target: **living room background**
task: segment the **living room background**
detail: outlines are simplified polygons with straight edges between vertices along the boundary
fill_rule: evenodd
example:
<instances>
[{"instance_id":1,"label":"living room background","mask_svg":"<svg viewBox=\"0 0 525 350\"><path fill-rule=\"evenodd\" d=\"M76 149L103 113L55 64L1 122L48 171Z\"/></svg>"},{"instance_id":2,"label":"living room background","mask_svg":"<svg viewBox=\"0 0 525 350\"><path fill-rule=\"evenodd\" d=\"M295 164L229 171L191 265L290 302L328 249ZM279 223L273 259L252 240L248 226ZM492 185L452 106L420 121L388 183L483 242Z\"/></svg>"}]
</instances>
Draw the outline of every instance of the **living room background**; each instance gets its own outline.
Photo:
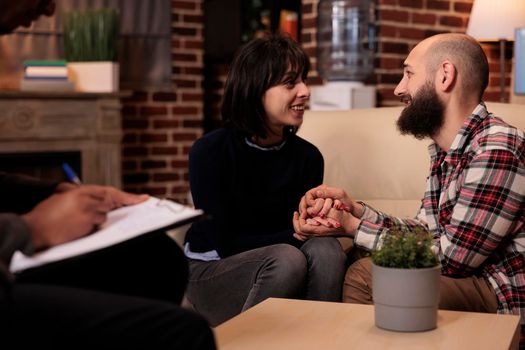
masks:
<instances>
[{"instance_id":1,"label":"living room background","mask_svg":"<svg viewBox=\"0 0 525 350\"><path fill-rule=\"evenodd\" d=\"M171 73L168 84L141 85L133 88L131 96L122 100L122 127L124 134L122 145L122 182L125 189L134 192L145 192L153 195L170 197L185 203L189 200L188 165L188 153L194 141L204 133L218 126L220 118L219 108L230 57L225 57L217 60L206 51L206 33L212 32L227 39L232 54L242 37L230 37L226 28L234 22L229 6L236 8L238 19L247 0L172 0L167 2L171 9L171 33L170 46ZM374 73L367 82L377 87L377 106L391 106L400 104L393 91L402 74L402 62L412 47L423 38L442 32L465 32L474 0L376 0L377 48ZM291 2L292 9L300 9L298 19L299 39L310 56L313 68L308 81L310 85L323 84L316 71L316 52L317 0L260 0L279 9ZM484 97L488 101L499 101L499 60L498 43L482 44L489 58L490 68L490 83ZM507 45L505 79L507 97L510 90L513 45ZM225 15L210 21L217 13L205 10L211 3L215 3L226 8Z\"/></svg>"},{"instance_id":2,"label":"living room background","mask_svg":"<svg viewBox=\"0 0 525 350\"><path fill-rule=\"evenodd\" d=\"M129 190L144 190L157 194L166 194L184 200L188 189L187 154L193 141L202 134L206 110L206 119L218 119L220 102L228 65L223 63L204 68L204 0L177 0L172 2L173 12L173 77L175 85L174 93L160 95L154 91L135 92L135 96L125 102L124 124L126 136L124 144L124 182ZM442 32L465 32L473 0L377 0L377 30L378 48L374 75L369 82L377 87L378 106L398 105L400 101L394 96L393 91L402 74L402 62L412 47L423 38ZM302 0L301 11L301 28L300 40L312 59L313 68L309 78L310 85L322 84L315 70L316 54L316 21L318 0ZM497 43L483 44L490 62L490 83L484 97L486 101L499 101L499 56ZM506 74L505 78L508 94L511 78L512 45L507 45L506 56ZM206 78L206 86L203 85L205 71L212 76ZM206 93L207 106L203 105Z\"/></svg>"}]
</instances>

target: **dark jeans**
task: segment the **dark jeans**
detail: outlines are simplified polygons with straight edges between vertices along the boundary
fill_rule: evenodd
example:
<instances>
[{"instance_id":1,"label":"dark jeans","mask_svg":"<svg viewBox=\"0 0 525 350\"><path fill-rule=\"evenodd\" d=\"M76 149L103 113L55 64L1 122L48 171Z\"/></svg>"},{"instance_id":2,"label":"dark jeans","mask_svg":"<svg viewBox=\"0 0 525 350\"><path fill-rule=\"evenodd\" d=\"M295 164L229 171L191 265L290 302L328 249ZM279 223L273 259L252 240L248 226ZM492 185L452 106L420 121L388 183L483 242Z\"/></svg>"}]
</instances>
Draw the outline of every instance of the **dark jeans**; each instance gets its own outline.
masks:
<instances>
[{"instance_id":1,"label":"dark jeans","mask_svg":"<svg viewBox=\"0 0 525 350\"><path fill-rule=\"evenodd\" d=\"M0 347L4 349L4 344L16 343L18 348L40 347L78 349L88 348L119 349L215 349L213 334L206 321L200 316L179 306L186 287L188 272L187 261L178 245L163 233L146 235L87 255L25 271L17 276L16 281L6 288L0 288L0 323L2 336Z\"/></svg>"},{"instance_id":2,"label":"dark jeans","mask_svg":"<svg viewBox=\"0 0 525 350\"><path fill-rule=\"evenodd\" d=\"M213 333L205 320L200 316L175 304L153 299L142 298L67 287L26 284L14 284L10 294L7 310L0 318L7 318L7 327L2 329L2 349L39 348L60 349L215 349Z\"/></svg>"},{"instance_id":3,"label":"dark jeans","mask_svg":"<svg viewBox=\"0 0 525 350\"><path fill-rule=\"evenodd\" d=\"M17 282L92 289L106 292L158 299L178 304L182 302L188 278L188 264L182 251L175 241L163 233L155 233L142 236L86 255L63 261L49 264L36 268L27 270L17 275Z\"/></svg>"},{"instance_id":4,"label":"dark jeans","mask_svg":"<svg viewBox=\"0 0 525 350\"><path fill-rule=\"evenodd\" d=\"M299 249L287 244L279 244L251 250L216 261L207 262L189 259L190 277L187 293L187 297L197 311L207 318L210 323L215 326L270 297L293 298L305 298L309 300L340 301L345 270L346 256L337 240L333 237L311 238Z\"/></svg>"}]
</instances>

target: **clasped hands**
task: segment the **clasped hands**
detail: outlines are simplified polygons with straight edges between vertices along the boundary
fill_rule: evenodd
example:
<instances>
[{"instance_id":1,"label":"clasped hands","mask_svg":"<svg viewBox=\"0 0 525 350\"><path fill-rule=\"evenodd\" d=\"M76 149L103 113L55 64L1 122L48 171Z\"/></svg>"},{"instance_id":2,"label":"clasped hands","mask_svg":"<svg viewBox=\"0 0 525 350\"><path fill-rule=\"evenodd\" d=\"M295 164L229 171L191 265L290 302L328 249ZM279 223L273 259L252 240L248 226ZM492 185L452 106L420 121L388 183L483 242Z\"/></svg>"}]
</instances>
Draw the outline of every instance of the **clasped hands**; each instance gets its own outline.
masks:
<instances>
[{"instance_id":1,"label":"clasped hands","mask_svg":"<svg viewBox=\"0 0 525 350\"><path fill-rule=\"evenodd\" d=\"M302 198L299 205L299 212L294 212L293 223L295 232L293 237L303 241L315 236L348 236L352 237L359 226L364 209L362 205L356 202L349 197L344 190L321 185L308 191Z\"/></svg>"}]
</instances>

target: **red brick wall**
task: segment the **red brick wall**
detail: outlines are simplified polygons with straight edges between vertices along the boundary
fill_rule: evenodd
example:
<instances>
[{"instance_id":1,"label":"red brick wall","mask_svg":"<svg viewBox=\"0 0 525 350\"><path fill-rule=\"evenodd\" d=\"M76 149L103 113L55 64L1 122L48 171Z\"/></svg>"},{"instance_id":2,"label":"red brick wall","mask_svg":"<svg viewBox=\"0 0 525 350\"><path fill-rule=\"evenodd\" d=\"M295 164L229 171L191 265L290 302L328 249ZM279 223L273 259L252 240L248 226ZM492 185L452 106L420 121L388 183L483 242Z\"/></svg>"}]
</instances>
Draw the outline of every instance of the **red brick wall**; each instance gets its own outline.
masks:
<instances>
[{"instance_id":1,"label":"red brick wall","mask_svg":"<svg viewBox=\"0 0 525 350\"><path fill-rule=\"evenodd\" d=\"M309 85L318 85L322 84L322 80L319 76L316 70L316 65L317 61L316 56L316 49L317 17L317 8L318 0L302 0L302 23L301 42L305 50L310 57L313 68L309 74L308 81Z\"/></svg>"},{"instance_id":2,"label":"red brick wall","mask_svg":"<svg viewBox=\"0 0 525 350\"><path fill-rule=\"evenodd\" d=\"M377 0L377 26L378 48L375 73L371 82L377 86L378 94L378 104L383 106L398 104L398 99L393 95L393 91L402 74L402 62L409 52L419 41L431 35L443 32L465 32L473 0ZM310 55L315 67L316 28L317 6L318 0L303 0L303 30L301 38L304 46ZM484 98L488 101L499 101L499 52L497 43L482 44L489 58L490 70L490 83ZM507 99L509 94L512 48L509 44L506 54L506 71ZM310 82L315 84L319 82L317 75L314 71Z\"/></svg>"},{"instance_id":3,"label":"red brick wall","mask_svg":"<svg viewBox=\"0 0 525 350\"><path fill-rule=\"evenodd\" d=\"M146 192L154 195L171 197L186 203L188 190L188 172L187 153L194 141L202 135L204 101L202 84L204 70L203 35L203 0L172 0L173 22L173 79L175 88L171 91L135 91L132 97L123 101L123 126L124 130L123 159L124 188L136 192ZM399 103L393 91L402 74L401 65L409 50L422 39L439 32L465 32L473 0L377 0L378 48L375 73L370 81L378 87L378 105L394 105ZM323 83L315 71L316 57L317 0L302 0L302 25L301 42L311 58L314 68L310 75L309 83L314 85ZM489 59L491 74L490 85L484 98L489 101L497 101L499 97L499 56L497 44L484 44ZM219 119L219 107L227 68L226 64L219 64L214 68L216 76L212 81L212 98L211 115ZM506 73L507 95L509 91L512 47L508 44Z\"/></svg>"},{"instance_id":4,"label":"red brick wall","mask_svg":"<svg viewBox=\"0 0 525 350\"><path fill-rule=\"evenodd\" d=\"M135 91L131 97L123 101L123 125L124 135L122 157L123 155L123 181L125 189L134 192L145 192L154 195L171 197L181 202L187 202L188 184L188 165L187 154L194 141L202 135L203 107L203 92L202 88L203 72L203 0L173 0L172 5L172 49L174 90L168 91Z\"/></svg>"}]
</instances>

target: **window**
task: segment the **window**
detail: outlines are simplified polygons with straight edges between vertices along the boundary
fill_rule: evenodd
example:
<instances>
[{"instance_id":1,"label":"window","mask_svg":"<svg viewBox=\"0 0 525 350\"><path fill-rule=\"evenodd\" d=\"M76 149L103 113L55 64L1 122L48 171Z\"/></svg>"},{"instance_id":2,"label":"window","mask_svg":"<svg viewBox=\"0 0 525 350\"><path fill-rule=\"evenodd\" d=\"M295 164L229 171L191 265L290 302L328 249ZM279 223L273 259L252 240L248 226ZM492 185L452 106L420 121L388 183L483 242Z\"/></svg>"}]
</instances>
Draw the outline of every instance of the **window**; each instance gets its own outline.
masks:
<instances>
[{"instance_id":1,"label":"window","mask_svg":"<svg viewBox=\"0 0 525 350\"><path fill-rule=\"evenodd\" d=\"M57 6L54 17L42 17L29 28L19 28L13 34L0 37L0 88L14 88L18 87L23 68L22 64L25 59L63 59L62 28L62 14L67 11L106 7L119 9L121 25L119 44L120 84L123 89L143 88L147 87L166 88L171 86L171 0L57 0Z\"/></svg>"}]
</instances>

